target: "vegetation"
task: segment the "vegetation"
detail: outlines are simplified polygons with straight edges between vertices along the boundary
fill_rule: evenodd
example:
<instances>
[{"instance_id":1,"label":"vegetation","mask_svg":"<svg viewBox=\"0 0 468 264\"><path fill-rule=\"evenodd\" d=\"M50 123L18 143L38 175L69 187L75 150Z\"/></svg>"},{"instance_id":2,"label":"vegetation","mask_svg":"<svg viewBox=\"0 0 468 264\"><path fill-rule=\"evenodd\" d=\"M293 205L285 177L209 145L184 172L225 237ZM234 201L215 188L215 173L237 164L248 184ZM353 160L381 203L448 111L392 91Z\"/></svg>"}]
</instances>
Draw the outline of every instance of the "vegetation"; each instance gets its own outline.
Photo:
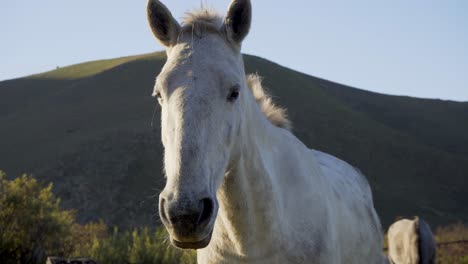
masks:
<instances>
[{"instance_id":1,"label":"vegetation","mask_svg":"<svg viewBox=\"0 0 468 264\"><path fill-rule=\"evenodd\" d=\"M438 246L437 251L437 259L436 263L451 264L468 264L468 226L463 225L462 223L437 228L435 234L435 238Z\"/></svg>"},{"instance_id":2,"label":"vegetation","mask_svg":"<svg viewBox=\"0 0 468 264\"><path fill-rule=\"evenodd\" d=\"M81 227L85 229L91 225L95 225L91 229L99 227L103 232L101 237L92 235L83 237L79 240L74 240L74 246L67 256L77 256L88 257L96 261L101 264L155 263L174 264L196 264L196 251L183 251L175 248L167 241L167 234L164 228L160 228L156 231L152 231L148 228L140 228L132 230L120 231L115 227L112 233L107 233L107 227L103 224L90 223ZM78 242L79 246L75 244Z\"/></svg>"},{"instance_id":3,"label":"vegetation","mask_svg":"<svg viewBox=\"0 0 468 264\"><path fill-rule=\"evenodd\" d=\"M24 175L13 180L6 180L4 173L0 172L0 263L9 264L44 263L47 256L81 257L88 257L102 264L154 263L183 264L196 263L196 253L192 251L183 251L175 249L167 241L167 235L163 227L153 232L150 228L136 228L132 230L120 231L115 227L111 233L103 222L91 223L83 225L75 223L74 212L60 209L60 200L52 194L52 183L43 188L33 177Z\"/></svg>"},{"instance_id":4,"label":"vegetation","mask_svg":"<svg viewBox=\"0 0 468 264\"><path fill-rule=\"evenodd\" d=\"M43 189L36 180L31 177L24 175L11 181L6 180L4 174L0 171L0 263L38 263L46 257L46 253L56 255L63 255L66 251L67 238L71 233L71 229L74 219L74 212L59 210L60 199L55 199L51 191L52 183Z\"/></svg>"},{"instance_id":5,"label":"vegetation","mask_svg":"<svg viewBox=\"0 0 468 264\"><path fill-rule=\"evenodd\" d=\"M92 76L126 63L140 59L147 59L152 57L159 58L164 56L158 53L154 53L152 54L138 55L97 61L89 62L82 63L65 67L58 67L54 70L47 72L30 76L28 77L30 78L43 79L41 78L58 79L76 79L88 77Z\"/></svg>"}]
</instances>

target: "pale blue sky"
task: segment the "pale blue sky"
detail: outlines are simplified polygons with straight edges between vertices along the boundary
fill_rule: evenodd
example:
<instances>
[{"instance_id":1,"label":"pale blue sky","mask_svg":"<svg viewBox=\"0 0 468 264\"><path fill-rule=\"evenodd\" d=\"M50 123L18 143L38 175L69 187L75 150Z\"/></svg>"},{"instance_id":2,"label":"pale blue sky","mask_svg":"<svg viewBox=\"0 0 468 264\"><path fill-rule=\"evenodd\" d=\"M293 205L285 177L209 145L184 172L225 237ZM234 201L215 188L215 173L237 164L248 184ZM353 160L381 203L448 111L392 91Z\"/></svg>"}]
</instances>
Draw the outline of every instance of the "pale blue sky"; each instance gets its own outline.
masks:
<instances>
[{"instance_id":1,"label":"pale blue sky","mask_svg":"<svg viewBox=\"0 0 468 264\"><path fill-rule=\"evenodd\" d=\"M383 1L367 0L339 1L291 0L285 1L253 0L253 23L251 32L245 41L243 49L245 53L257 55L304 73L368 90L390 94L468 101L468 0L394 0ZM153 38L147 25L145 14L146 0L82 0L78 1L58 0L24 1L5 0L0 2L0 81L53 69L57 66L63 66L86 61L152 52L162 49ZM230 0L165 0L166 4L179 21L185 11L199 6L203 3L224 12L229 4Z\"/></svg>"}]
</instances>

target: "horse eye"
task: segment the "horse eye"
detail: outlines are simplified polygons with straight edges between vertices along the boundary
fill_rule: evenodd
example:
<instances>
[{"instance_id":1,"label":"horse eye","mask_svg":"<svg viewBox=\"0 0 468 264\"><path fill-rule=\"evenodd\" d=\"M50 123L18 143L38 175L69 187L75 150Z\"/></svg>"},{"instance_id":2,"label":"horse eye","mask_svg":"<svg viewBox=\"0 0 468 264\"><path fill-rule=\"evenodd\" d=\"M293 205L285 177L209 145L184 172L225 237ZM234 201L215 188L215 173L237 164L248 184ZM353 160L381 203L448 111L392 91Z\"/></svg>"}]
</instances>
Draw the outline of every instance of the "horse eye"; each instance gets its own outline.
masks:
<instances>
[{"instance_id":1,"label":"horse eye","mask_svg":"<svg viewBox=\"0 0 468 264\"><path fill-rule=\"evenodd\" d=\"M161 99L161 94L158 90L155 94L155 96L157 99Z\"/></svg>"},{"instance_id":2,"label":"horse eye","mask_svg":"<svg viewBox=\"0 0 468 264\"><path fill-rule=\"evenodd\" d=\"M154 94L154 97L156 97L159 104L163 103L162 102L162 97L160 92L158 91L157 90Z\"/></svg>"},{"instance_id":3,"label":"horse eye","mask_svg":"<svg viewBox=\"0 0 468 264\"><path fill-rule=\"evenodd\" d=\"M240 87L236 86L232 88L230 94L228 98L228 101L233 102L238 98L239 94L239 88Z\"/></svg>"}]
</instances>

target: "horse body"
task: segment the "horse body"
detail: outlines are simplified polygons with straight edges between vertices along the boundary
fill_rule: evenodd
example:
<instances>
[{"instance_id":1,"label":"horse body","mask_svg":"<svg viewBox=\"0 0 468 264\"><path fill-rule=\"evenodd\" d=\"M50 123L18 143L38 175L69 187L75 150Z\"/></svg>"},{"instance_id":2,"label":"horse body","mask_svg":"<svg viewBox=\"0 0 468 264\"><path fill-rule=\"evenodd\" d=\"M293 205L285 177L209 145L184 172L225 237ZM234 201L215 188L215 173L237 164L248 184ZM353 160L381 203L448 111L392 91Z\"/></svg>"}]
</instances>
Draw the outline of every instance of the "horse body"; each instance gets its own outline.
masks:
<instances>
[{"instance_id":1,"label":"horse body","mask_svg":"<svg viewBox=\"0 0 468 264\"><path fill-rule=\"evenodd\" d=\"M269 138L261 131L251 131L259 134L258 142L249 142L245 146L260 146L256 151L249 147L236 166L225 175L225 181L218 191L220 206L212 240L207 248L198 250L198 263L382 263L382 238L379 221L373 207L371 192L365 179L350 165L328 154L308 149L289 132L278 128L268 128L269 131L278 130Z\"/></svg>"},{"instance_id":2,"label":"horse body","mask_svg":"<svg viewBox=\"0 0 468 264\"><path fill-rule=\"evenodd\" d=\"M402 219L394 223L389 227L388 234L389 256L390 262L396 264L433 264L436 260L436 247L434 238L431 230L428 224L422 219L418 217L412 220L408 219Z\"/></svg>"},{"instance_id":3,"label":"horse body","mask_svg":"<svg viewBox=\"0 0 468 264\"><path fill-rule=\"evenodd\" d=\"M181 27L165 6L156 0L148 0L148 18L155 37L167 48L168 59L157 79L154 92L161 105L161 136L165 151L164 160L167 181L159 202L160 216L170 235L171 243L178 247L198 249L198 263L383 263L382 238L379 221L373 206L371 191L367 182L360 172L345 162L327 154L309 149L287 129L289 124L282 109L275 106L265 93L258 79L246 78L240 47L249 30L251 18L250 0L233 0L225 18L205 10L190 14Z\"/></svg>"}]
</instances>

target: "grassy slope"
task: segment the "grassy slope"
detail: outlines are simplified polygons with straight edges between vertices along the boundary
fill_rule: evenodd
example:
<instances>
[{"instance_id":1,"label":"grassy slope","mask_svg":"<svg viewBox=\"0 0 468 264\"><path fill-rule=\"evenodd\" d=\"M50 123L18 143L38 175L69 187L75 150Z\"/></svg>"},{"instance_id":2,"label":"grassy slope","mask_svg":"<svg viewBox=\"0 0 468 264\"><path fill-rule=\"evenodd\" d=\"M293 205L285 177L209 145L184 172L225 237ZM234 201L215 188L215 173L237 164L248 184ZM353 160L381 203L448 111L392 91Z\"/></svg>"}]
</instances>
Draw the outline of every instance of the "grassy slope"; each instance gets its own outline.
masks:
<instances>
[{"instance_id":1,"label":"grassy slope","mask_svg":"<svg viewBox=\"0 0 468 264\"><path fill-rule=\"evenodd\" d=\"M165 61L163 52L80 64L25 78L0 83L0 168L5 169L11 177L21 172L32 172L45 181L54 181L58 193L66 206L76 208L82 221L99 218L124 226L147 224L157 221L155 194L162 188L164 181L161 171L161 146L159 138L159 108L156 114L154 128L150 126L154 110L154 103L150 95L154 79ZM335 155L362 169L371 182L378 211L385 224L389 224L397 215L421 215L434 224L468 220L468 200L466 196L468 167L468 122L468 103L460 103L383 95L362 91L305 75L253 56L245 56L247 72L256 72L265 77L264 81L281 105L286 106L293 121L295 134L309 146Z\"/></svg>"},{"instance_id":2,"label":"grassy slope","mask_svg":"<svg viewBox=\"0 0 468 264\"><path fill-rule=\"evenodd\" d=\"M27 78L40 79L78 79L87 77L101 73L105 71L116 67L125 63L137 60L154 59L161 59L165 58L165 53L151 53L153 54L148 54L129 56L111 59L87 62L82 63L73 65L42 73L33 75Z\"/></svg>"}]
</instances>

